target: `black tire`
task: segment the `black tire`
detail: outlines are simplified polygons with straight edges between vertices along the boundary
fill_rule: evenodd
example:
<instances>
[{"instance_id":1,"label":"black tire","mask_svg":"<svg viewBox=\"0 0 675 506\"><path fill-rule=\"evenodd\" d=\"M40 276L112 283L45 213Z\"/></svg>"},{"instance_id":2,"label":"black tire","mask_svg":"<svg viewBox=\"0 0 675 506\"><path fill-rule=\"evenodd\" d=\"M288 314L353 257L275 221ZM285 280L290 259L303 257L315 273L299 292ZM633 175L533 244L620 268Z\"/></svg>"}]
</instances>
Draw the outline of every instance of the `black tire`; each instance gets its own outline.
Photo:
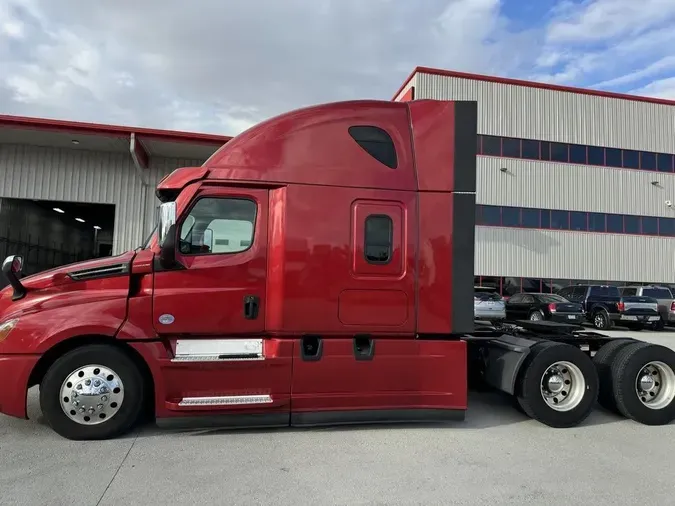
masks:
<instances>
[{"instance_id":1,"label":"black tire","mask_svg":"<svg viewBox=\"0 0 675 506\"><path fill-rule=\"evenodd\" d=\"M641 401L636 390L636 381L639 373L649 362L661 362L668 366L671 370L675 372L675 351L663 346L642 342L638 342L624 347L620 350L612 364L612 382L614 399L618 410L622 415L635 421L647 425L665 425L675 420L675 399L671 399L669 403L660 409L653 409L644 405Z\"/></svg>"},{"instance_id":2,"label":"black tire","mask_svg":"<svg viewBox=\"0 0 675 506\"><path fill-rule=\"evenodd\" d=\"M600 348L593 358L593 362L598 373L599 385L598 403L604 408L612 412L619 414L614 398L612 382L612 377L611 366L617 354L623 347L636 341L632 339L614 339Z\"/></svg>"},{"instance_id":3,"label":"black tire","mask_svg":"<svg viewBox=\"0 0 675 506\"><path fill-rule=\"evenodd\" d=\"M653 327L655 331L663 331L665 328L665 322L662 320L664 319L661 319L659 320L653 324Z\"/></svg>"},{"instance_id":4,"label":"black tire","mask_svg":"<svg viewBox=\"0 0 675 506\"><path fill-rule=\"evenodd\" d=\"M532 321L541 321L545 320L545 316L542 312L541 310L537 310L533 311L529 314L528 319ZM540 317L536 318L537 314Z\"/></svg>"},{"instance_id":5,"label":"black tire","mask_svg":"<svg viewBox=\"0 0 675 506\"><path fill-rule=\"evenodd\" d=\"M595 311L592 315L592 322L594 327L599 330L608 330L612 325L609 315L604 309L600 309Z\"/></svg>"},{"instance_id":6,"label":"black tire","mask_svg":"<svg viewBox=\"0 0 675 506\"><path fill-rule=\"evenodd\" d=\"M597 400L599 384L597 373L591 359L577 347L567 344L551 342L544 342L533 347L523 366L523 371L518 384L517 396L519 404L528 416L550 427L561 428L573 427L584 421L591 413ZM586 387L578 405L568 411L556 411L547 404L541 393L541 378L551 365L560 361L567 361L577 366L583 375Z\"/></svg>"},{"instance_id":7,"label":"black tire","mask_svg":"<svg viewBox=\"0 0 675 506\"><path fill-rule=\"evenodd\" d=\"M116 347L104 344L96 344L81 347L68 352L56 360L47 371L40 385L40 404L44 417L55 432L65 438L73 440L98 440L115 438L129 431L142 416L145 399L145 390L142 376L133 360L123 351ZM73 421L64 411L61 404L61 388L64 381L78 368L94 364L110 368L119 376L124 388L124 398L118 410L106 420L96 425L86 425Z\"/></svg>"}]
</instances>

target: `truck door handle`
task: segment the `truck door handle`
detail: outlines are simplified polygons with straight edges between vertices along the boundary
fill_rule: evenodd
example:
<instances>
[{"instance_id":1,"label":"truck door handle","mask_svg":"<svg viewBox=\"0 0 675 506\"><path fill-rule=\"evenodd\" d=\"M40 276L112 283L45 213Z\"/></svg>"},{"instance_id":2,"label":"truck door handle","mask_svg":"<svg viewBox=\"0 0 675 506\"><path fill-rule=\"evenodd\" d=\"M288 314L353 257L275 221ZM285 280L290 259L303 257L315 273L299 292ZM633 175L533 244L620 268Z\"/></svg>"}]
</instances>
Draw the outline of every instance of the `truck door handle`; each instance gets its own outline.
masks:
<instances>
[{"instance_id":1,"label":"truck door handle","mask_svg":"<svg viewBox=\"0 0 675 506\"><path fill-rule=\"evenodd\" d=\"M375 346L375 342L370 336L364 335L359 335L354 337L353 341L353 345L354 355L357 360L372 360L374 356Z\"/></svg>"},{"instance_id":2,"label":"truck door handle","mask_svg":"<svg viewBox=\"0 0 675 506\"><path fill-rule=\"evenodd\" d=\"M244 297L244 319L256 319L258 315L259 309L259 303L260 297L252 295L248 295Z\"/></svg>"}]
</instances>

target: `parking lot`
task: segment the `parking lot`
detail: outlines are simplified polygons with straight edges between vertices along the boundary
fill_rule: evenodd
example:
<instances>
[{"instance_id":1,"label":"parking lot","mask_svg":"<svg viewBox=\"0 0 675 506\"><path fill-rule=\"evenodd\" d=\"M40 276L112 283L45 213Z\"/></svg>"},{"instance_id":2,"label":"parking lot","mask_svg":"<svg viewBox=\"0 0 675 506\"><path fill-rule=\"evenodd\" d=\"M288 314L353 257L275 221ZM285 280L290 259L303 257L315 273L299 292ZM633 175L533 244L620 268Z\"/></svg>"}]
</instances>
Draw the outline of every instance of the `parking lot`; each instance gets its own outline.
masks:
<instances>
[{"instance_id":1,"label":"parking lot","mask_svg":"<svg viewBox=\"0 0 675 506\"><path fill-rule=\"evenodd\" d=\"M510 399L497 394L472 394L466 422L440 426L369 427L305 430L217 431L168 432L149 426L121 440L98 442L71 442L57 437L41 419L36 392L32 391L29 400L30 422L0 416L0 505L72 505L225 504L229 505L366 504L482 505L659 504L672 504L675 491L672 468L675 464L675 426L645 427L597 409L585 424L573 429L555 430L531 421L511 407ZM675 348L675 332L612 332L615 336L630 335Z\"/></svg>"}]
</instances>

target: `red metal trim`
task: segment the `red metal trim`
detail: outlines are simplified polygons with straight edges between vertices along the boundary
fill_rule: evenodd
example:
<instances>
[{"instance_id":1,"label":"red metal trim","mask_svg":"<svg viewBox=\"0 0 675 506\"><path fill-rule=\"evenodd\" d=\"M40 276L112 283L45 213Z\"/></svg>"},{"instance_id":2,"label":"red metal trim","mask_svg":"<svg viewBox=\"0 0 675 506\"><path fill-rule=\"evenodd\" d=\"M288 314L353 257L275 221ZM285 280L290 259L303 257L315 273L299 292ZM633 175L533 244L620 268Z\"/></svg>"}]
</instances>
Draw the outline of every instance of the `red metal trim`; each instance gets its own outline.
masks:
<instances>
[{"instance_id":1,"label":"red metal trim","mask_svg":"<svg viewBox=\"0 0 675 506\"><path fill-rule=\"evenodd\" d=\"M151 140L174 142L196 143L221 145L229 141L233 137L211 134L186 132L182 131L166 130L102 124L61 120L7 115L0 114L0 127L11 127L25 129L34 129L50 131L56 131L94 135L117 136L129 137L131 133L135 132L137 136Z\"/></svg>"},{"instance_id":2,"label":"red metal trim","mask_svg":"<svg viewBox=\"0 0 675 506\"><path fill-rule=\"evenodd\" d=\"M576 87L557 85L511 78L507 78L462 72L445 70L421 66L417 66L406 79L399 89L394 95L393 100L395 100L398 95L416 74L420 73L443 76L461 78L498 84L512 85L578 94L649 103L664 105L675 106L675 101L671 100L633 95Z\"/></svg>"}]
</instances>

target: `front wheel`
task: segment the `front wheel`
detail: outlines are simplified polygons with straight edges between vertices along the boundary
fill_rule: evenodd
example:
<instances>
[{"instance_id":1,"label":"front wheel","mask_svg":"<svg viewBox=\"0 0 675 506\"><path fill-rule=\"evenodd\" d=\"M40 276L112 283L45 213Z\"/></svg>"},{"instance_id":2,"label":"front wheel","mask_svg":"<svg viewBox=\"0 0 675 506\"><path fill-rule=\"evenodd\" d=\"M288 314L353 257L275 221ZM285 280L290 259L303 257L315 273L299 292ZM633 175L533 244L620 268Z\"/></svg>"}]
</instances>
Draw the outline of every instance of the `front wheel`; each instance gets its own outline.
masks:
<instances>
[{"instance_id":1,"label":"front wheel","mask_svg":"<svg viewBox=\"0 0 675 506\"><path fill-rule=\"evenodd\" d=\"M598 376L591 359L578 348L571 345L552 342L544 342L533 347L523 366L524 370L518 385L517 395L519 404L527 415L551 427L563 428L576 426L586 419L592 411L598 397L599 383Z\"/></svg>"},{"instance_id":2,"label":"front wheel","mask_svg":"<svg viewBox=\"0 0 675 506\"><path fill-rule=\"evenodd\" d=\"M123 351L113 346L101 344L84 346L68 352L55 361L44 376L40 386L40 403L43 414L53 430L63 437L73 440L86 440L109 439L122 435L133 427L142 414L144 403L143 378L133 360Z\"/></svg>"}]
</instances>

